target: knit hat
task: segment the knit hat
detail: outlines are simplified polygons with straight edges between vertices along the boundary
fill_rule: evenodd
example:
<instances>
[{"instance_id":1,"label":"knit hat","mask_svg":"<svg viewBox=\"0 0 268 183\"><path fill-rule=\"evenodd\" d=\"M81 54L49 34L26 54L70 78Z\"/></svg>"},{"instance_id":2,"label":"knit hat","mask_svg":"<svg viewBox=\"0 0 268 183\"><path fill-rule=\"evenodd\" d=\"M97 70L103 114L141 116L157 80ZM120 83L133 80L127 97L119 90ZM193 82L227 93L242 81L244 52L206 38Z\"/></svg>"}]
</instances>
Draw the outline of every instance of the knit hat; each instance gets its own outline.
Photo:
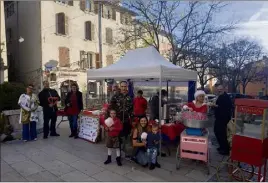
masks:
<instances>
[{"instance_id":1,"label":"knit hat","mask_svg":"<svg viewBox=\"0 0 268 183\"><path fill-rule=\"evenodd\" d=\"M197 90L194 95L195 99L199 96L202 95L206 95L204 91L202 90Z\"/></svg>"}]
</instances>

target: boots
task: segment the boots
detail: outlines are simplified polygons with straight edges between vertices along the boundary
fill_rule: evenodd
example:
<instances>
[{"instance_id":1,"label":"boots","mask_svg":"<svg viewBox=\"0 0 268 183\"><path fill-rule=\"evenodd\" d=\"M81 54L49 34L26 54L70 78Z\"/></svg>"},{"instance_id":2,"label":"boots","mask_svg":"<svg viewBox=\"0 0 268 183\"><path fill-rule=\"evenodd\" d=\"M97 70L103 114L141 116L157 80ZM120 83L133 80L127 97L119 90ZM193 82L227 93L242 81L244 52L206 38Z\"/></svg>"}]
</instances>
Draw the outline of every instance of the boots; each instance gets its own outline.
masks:
<instances>
[{"instance_id":1,"label":"boots","mask_svg":"<svg viewBox=\"0 0 268 183\"><path fill-rule=\"evenodd\" d=\"M161 166L156 160L155 167L160 168L161 168Z\"/></svg>"},{"instance_id":2,"label":"boots","mask_svg":"<svg viewBox=\"0 0 268 183\"><path fill-rule=\"evenodd\" d=\"M149 169L150 170L156 169L155 168L155 164L151 163Z\"/></svg>"},{"instance_id":3,"label":"boots","mask_svg":"<svg viewBox=\"0 0 268 183\"><path fill-rule=\"evenodd\" d=\"M122 166L121 159L121 157L117 157L116 159L117 163L118 166Z\"/></svg>"},{"instance_id":4,"label":"boots","mask_svg":"<svg viewBox=\"0 0 268 183\"><path fill-rule=\"evenodd\" d=\"M106 165L110 163L111 163L111 155L108 155L108 156L107 160L103 163Z\"/></svg>"},{"instance_id":5,"label":"boots","mask_svg":"<svg viewBox=\"0 0 268 183\"><path fill-rule=\"evenodd\" d=\"M74 135L74 139L77 139L78 137L77 129L76 129L73 131Z\"/></svg>"},{"instance_id":6,"label":"boots","mask_svg":"<svg viewBox=\"0 0 268 183\"><path fill-rule=\"evenodd\" d=\"M69 135L69 139L70 138L74 137L74 133L72 129L71 131L71 135Z\"/></svg>"}]
</instances>

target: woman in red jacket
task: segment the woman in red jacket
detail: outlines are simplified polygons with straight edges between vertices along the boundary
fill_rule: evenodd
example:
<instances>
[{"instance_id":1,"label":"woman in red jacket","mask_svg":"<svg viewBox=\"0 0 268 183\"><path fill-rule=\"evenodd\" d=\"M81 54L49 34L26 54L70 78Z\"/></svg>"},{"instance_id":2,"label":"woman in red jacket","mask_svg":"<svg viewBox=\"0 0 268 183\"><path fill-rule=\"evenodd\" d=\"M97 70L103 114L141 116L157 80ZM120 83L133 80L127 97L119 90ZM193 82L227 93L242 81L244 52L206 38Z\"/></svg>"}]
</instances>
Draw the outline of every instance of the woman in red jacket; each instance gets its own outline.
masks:
<instances>
[{"instance_id":1,"label":"woman in red jacket","mask_svg":"<svg viewBox=\"0 0 268 183\"><path fill-rule=\"evenodd\" d=\"M116 111L114 110L110 110L110 117L105 120L105 124L104 125L105 129L108 133L108 135L106 145L108 149L108 157L104 164L108 164L111 163L112 148L115 148L117 157L116 158L117 164L118 166L122 166L121 159L120 148L120 144L119 135L121 131L123 128L122 124L119 118L116 117Z\"/></svg>"},{"instance_id":2,"label":"woman in red jacket","mask_svg":"<svg viewBox=\"0 0 268 183\"><path fill-rule=\"evenodd\" d=\"M138 96L134 99L133 103L134 105L134 116L137 117L146 116L147 105L147 101L143 96L143 92L144 91L140 90L137 92Z\"/></svg>"},{"instance_id":3,"label":"woman in red jacket","mask_svg":"<svg viewBox=\"0 0 268 183\"><path fill-rule=\"evenodd\" d=\"M195 100L191 102L184 106L183 105L183 109L202 113L207 113L208 111L208 107L207 105L204 101L205 97L205 92L201 90L197 90L194 95L195 99Z\"/></svg>"}]
</instances>

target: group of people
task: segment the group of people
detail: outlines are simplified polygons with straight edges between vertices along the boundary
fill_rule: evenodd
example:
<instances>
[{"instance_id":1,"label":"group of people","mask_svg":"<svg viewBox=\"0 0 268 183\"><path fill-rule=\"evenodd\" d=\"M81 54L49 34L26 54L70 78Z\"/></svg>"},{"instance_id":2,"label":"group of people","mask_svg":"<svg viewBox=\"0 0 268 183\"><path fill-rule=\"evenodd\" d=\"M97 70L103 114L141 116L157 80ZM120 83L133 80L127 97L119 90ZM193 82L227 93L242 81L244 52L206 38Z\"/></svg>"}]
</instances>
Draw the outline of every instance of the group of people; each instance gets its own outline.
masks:
<instances>
[{"instance_id":1,"label":"group of people","mask_svg":"<svg viewBox=\"0 0 268 183\"><path fill-rule=\"evenodd\" d=\"M32 84L29 84L26 89L26 93L21 95L18 102L21 108L20 118L20 122L22 125L22 139L26 142L32 140L37 140L37 133L36 124L39 119L37 111L38 106L42 106L43 112L43 121L44 119L43 128L43 138L47 139L49 135L57 137L60 136L56 131L57 112L58 110L57 104L60 99L60 97L57 91L49 87L49 82L44 80L43 84L44 88L38 95L38 96L33 93L34 87ZM78 138L77 126L78 114L82 111L83 107L82 93L78 90L78 86L75 84L71 84L71 91L67 95L65 101L65 112L67 113L69 121L71 133L70 137Z\"/></svg>"},{"instance_id":2,"label":"group of people","mask_svg":"<svg viewBox=\"0 0 268 183\"><path fill-rule=\"evenodd\" d=\"M104 164L111 163L112 148L116 148L116 159L118 166L122 166L121 159L121 150L125 152L126 157L145 167L149 166L151 170L157 167L161 167L157 160L159 153L159 145L160 137L157 124L152 126L148 124L148 120L146 114L148 104L147 100L143 97L143 92L139 90L136 97L132 100L128 93L128 82L122 81L119 88L115 89L115 92L110 101L107 118L110 117L114 123L110 126L105 125L108 136L106 145L108 149L108 156ZM43 129L43 138L46 139L50 136L60 136L56 131L57 109L57 102L61 100L56 90L50 88L49 84L46 80L43 84L44 88L37 96L33 93L34 85L27 85L26 93L21 95L18 103L21 107L20 121L23 127L22 139L25 141L33 140L37 140L36 125L38 121L37 109L39 105L43 107L43 116L44 120ZM224 92L222 84L217 87L219 94L215 104L209 104L215 111L215 119L214 132L220 146L218 150L221 155L228 155L230 148L227 139L227 125L231 118L232 103L230 97ZM69 137L78 138L77 123L79 113L83 110L83 105L82 94L78 89L77 84L71 84L71 90L67 95L65 101L65 111L68 116L71 133ZM198 90L195 94L195 101L187 104L187 108L193 111L207 113L208 105L204 103L205 96L205 92ZM151 114L150 119L159 119L159 92L150 101ZM130 141L132 148L132 152L127 155L126 146ZM131 121L134 118L139 119L137 124L133 129ZM162 99L167 96L167 91L161 90ZM161 101L162 106L165 101ZM147 133L145 138L143 133Z\"/></svg>"},{"instance_id":3,"label":"group of people","mask_svg":"<svg viewBox=\"0 0 268 183\"><path fill-rule=\"evenodd\" d=\"M107 140L106 145L108 149L108 155L107 160L103 163L108 165L111 161L112 148L116 148L116 159L118 166L122 166L121 159L121 150L125 151L126 157L130 158L140 165L145 166L149 165L149 169L152 170L156 167L161 167L157 160L158 151L158 147L160 139L160 136L158 132L158 127L159 126L155 125L149 128L148 121L146 114L148 104L147 100L143 97L143 93L140 89L137 93L137 96L132 100L128 93L128 83L123 80L120 84L120 88L115 87L115 93L112 97L110 101L107 118L112 118L114 122L111 126L105 123L105 128L108 132L108 136ZM131 154L127 154L126 149L126 145L131 142L133 148ZM131 119L138 118L139 123L135 126L134 130L132 127ZM151 112L155 112L155 120L158 114L158 107L157 110ZM142 133L146 133L146 137L142 138ZM131 141L129 137L133 139Z\"/></svg>"},{"instance_id":4,"label":"group of people","mask_svg":"<svg viewBox=\"0 0 268 183\"><path fill-rule=\"evenodd\" d=\"M128 137L131 137L133 151L131 155L132 160L141 165L146 167L150 163L150 169L154 169L156 167L160 167L160 165L157 161L157 157L159 153L158 145L160 141L158 131L158 126L149 126L147 116L146 118L147 103L146 99L142 97L142 91L138 90L137 96L133 101L129 95L128 96L127 82L121 82L120 87L115 93L110 102L110 116L117 122L109 128L106 125L106 129L109 133L108 134L107 146L108 150L108 157L104 164L109 164L111 161L112 148L116 148L117 156L116 160L120 167L122 164L120 159L121 155L121 149L125 150L125 145L128 141ZM207 113L210 106L215 114L214 132L220 147L216 149L222 155L229 155L230 147L227 138L227 127L232 115L232 101L225 91L222 85L217 85L218 95L216 102L212 103L205 103L205 92L201 90L197 90L195 94L195 100L186 105L189 110L203 113ZM150 119L159 119L159 93L157 93L150 101L151 114ZM132 130L130 119L134 118L139 118L138 123ZM161 90L162 99L167 96L167 91ZM142 137L143 132L148 134L146 140L142 138ZM161 103L162 106L165 101L164 99Z\"/></svg>"}]
</instances>

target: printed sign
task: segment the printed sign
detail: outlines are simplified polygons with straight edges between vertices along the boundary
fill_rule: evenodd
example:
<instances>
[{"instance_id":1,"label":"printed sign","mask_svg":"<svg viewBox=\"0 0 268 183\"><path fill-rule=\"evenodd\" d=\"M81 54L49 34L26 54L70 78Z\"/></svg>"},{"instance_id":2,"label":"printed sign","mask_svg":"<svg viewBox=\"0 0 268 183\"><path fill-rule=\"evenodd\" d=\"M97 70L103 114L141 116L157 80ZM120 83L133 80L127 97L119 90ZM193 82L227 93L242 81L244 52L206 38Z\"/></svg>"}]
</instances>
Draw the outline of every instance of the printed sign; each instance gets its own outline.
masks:
<instances>
[{"instance_id":1,"label":"printed sign","mask_svg":"<svg viewBox=\"0 0 268 183\"><path fill-rule=\"evenodd\" d=\"M249 114L262 115L263 115L264 109L262 108L254 107L242 106L238 106L237 108L237 112Z\"/></svg>"},{"instance_id":2,"label":"printed sign","mask_svg":"<svg viewBox=\"0 0 268 183\"><path fill-rule=\"evenodd\" d=\"M78 136L81 138L95 143L97 138L99 134L100 123L99 122L99 118L95 117L87 116L81 116L80 121L80 125L79 132Z\"/></svg>"},{"instance_id":3,"label":"printed sign","mask_svg":"<svg viewBox=\"0 0 268 183\"><path fill-rule=\"evenodd\" d=\"M183 139L182 137L182 142L193 143L201 144L205 144L208 142L204 139L194 138L184 137Z\"/></svg>"}]
</instances>

